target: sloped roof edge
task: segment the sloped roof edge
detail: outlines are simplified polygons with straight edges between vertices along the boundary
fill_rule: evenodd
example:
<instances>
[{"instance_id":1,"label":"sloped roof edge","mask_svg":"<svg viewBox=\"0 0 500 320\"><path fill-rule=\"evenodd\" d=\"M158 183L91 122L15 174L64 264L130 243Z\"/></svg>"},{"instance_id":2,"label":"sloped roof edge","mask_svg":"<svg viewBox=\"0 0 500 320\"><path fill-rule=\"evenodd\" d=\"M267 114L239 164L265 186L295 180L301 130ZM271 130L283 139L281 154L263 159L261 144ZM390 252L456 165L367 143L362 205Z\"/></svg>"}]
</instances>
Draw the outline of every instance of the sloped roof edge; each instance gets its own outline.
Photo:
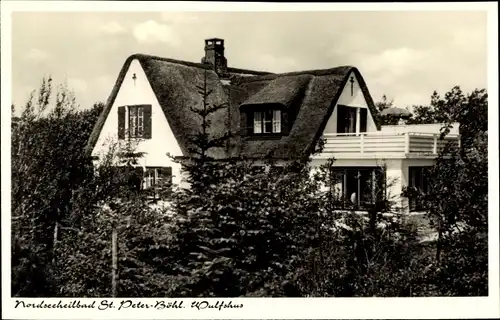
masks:
<instances>
[{"instance_id":1,"label":"sloped roof edge","mask_svg":"<svg viewBox=\"0 0 500 320\"><path fill-rule=\"evenodd\" d=\"M192 67L208 70L212 70L211 66L205 64L167 58L151 55L137 53L128 57L121 69L114 86L102 112L97 121L89 138L89 140L84 150L85 154L90 156L96 144L105 122L110 112L119 90L132 61L136 59L140 62L142 67L142 61L146 59L152 59ZM269 75L273 73L260 71L235 68L230 68L226 69L231 73L236 73L249 74L257 76L264 75Z\"/></svg>"},{"instance_id":2,"label":"sloped roof edge","mask_svg":"<svg viewBox=\"0 0 500 320\"><path fill-rule=\"evenodd\" d=\"M85 154L90 155L96 144L103 127L112 107L122 83L133 60L137 59L143 68L146 61L156 60L207 70L213 71L211 67L204 64L165 58L142 54L134 54L127 58L118 76L114 86L104 108L95 125L85 148ZM364 80L357 68L350 66L345 66L327 69L303 71L275 74L265 72L227 68L231 72L237 72L251 74L255 76L237 78L236 82L268 81L285 76L308 75L321 77L336 74L342 78L341 88L345 87L347 83L349 74L353 71L358 79L360 87L362 91L371 113L374 115L378 113ZM326 113L317 129L313 139L309 139L307 146L302 151L301 157L307 157L314 148L317 142L321 136L332 113L340 97L342 91L340 88L335 94ZM380 124L376 122L377 128L380 128ZM374 116L374 121L378 118Z\"/></svg>"},{"instance_id":3,"label":"sloped roof edge","mask_svg":"<svg viewBox=\"0 0 500 320\"><path fill-rule=\"evenodd\" d=\"M328 111L322 122L318 128L317 132L314 138L311 142L309 146L303 151L303 157L307 157L313 151L325 128L333 112L342 93L343 89L347 83L350 73L353 72L358 80L361 89L364 97L366 101L374 122L378 130L380 130L380 123L377 122L377 117L373 116L379 113L370 94L365 81L362 76L360 72L356 67L350 66L345 66L349 69L345 74L344 78L340 87L342 89L337 91L333 100L332 101Z\"/></svg>"}]
</instances>

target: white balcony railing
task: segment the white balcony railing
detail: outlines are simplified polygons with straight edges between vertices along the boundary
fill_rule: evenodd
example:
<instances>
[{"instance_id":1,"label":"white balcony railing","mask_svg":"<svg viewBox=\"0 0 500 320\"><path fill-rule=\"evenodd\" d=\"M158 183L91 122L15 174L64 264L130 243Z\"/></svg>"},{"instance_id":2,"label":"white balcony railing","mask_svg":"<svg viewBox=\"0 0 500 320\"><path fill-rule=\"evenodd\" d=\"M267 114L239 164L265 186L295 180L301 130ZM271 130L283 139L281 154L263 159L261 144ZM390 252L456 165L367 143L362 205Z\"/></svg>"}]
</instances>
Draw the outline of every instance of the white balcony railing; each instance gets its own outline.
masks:
<instances>
[{"instance_id":1,"label":"white balcony railing","mask_svg":"<svg viewBox=\"0 0 500 320\"><path fill-rule=\"evenodd\" d=\"M356 134L350 133L324 134L322 138L326 139L323 151L326 154L364 155L368 156L401 155L410 156L414 155L435 156L444 148L447 143L451 141L456 148L460 145L460 139L459 135L447 135L442 141L438 134L410 132L399 133L389 132L369 132Z\"/></svg>"}]
</instances>

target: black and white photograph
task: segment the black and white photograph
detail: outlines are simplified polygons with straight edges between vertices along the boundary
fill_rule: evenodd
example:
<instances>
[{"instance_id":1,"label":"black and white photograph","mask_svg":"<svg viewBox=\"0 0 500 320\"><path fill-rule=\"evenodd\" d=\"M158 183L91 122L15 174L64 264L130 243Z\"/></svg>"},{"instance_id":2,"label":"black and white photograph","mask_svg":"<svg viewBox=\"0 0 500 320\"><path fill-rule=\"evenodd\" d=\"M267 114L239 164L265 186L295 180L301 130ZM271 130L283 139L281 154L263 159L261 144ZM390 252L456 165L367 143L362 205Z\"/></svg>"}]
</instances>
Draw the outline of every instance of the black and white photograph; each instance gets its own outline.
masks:
<instances>
[{"instance_id":1,"label":"black and white photograph","mask_svg":"<svg viewBox=\"0 0 500 320\"><path fill-rule=\"evenodd\" d=\"M217 10L206 5L186 2L188 9L160 2L117 2L52 1L45 7L31 2L2 1L2 278L9 319L28 311L37 319L51 312L58 319L69 309L77 318L92 309L104 318L108 311L118 318L165 318L167 308L196 312L199 318L249 317L266 319L265 309L272 309L277 297L275 319L308 315L303 311L291 312L302 303L341 303L338 298L369 298L348 300L362 308L364 301L404 298L408 306L389 317L420 317L425 302L452 312L481 305L484 315L499 317L498 232L498 24L496 2L455 9L452 3L439 6L386 4L315 7L292 10L292 4L260 4L218 3ZM313 317L336 317L333 309ZM395 309L401 300L390 300ZM411 307L412 300L419 301L419 307ZM210 316L201 310L216 310Z\"/></svg>"}]
</instances>

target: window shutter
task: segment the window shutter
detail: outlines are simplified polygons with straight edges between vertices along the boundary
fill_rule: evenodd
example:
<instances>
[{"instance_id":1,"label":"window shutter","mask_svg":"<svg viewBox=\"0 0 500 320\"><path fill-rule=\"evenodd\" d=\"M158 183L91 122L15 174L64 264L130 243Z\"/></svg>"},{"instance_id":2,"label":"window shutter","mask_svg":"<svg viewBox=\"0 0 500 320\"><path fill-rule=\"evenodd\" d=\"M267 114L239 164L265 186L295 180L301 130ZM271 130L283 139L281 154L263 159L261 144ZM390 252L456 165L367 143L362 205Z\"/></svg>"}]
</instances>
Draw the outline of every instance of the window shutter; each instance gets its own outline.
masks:
<instances>
[{"instance_id":1,"label":"window shutter","mask_svg":"<svg viewBox=\"0 0 500 320\"><path fill-rule=\"evenodd\" d=\"M123 106L119 107L118 108L118 138L121 139L125 139L125 107Z\"/></svg>"},{"instance_id":2,"label":"window shutter","mask_svg":"<svg viewBox=\"0 0 500 320\"><path fill-rule=\"evenodd\" d=\"M172 186L173 181L172 178L172 167L161 167L157 169L158 175L161 181L161 183L157 186L159 191L159 196L162 197L168 196Z\"/></svg>"},{"instance_id":3,"label":"window shutter","mask_svg":"<svg viewBox=\"0 0 500 320\"><path fill-rule=\"evenodd\" d=\"M151 105L145 105L143 106L144 110L144 133L143 138L146 139L151 139L152 137L152 109Z\"/></svg>"},{"instance_id":4,"label":"window shutter","mask_svg":"<svg viewBox=\"0 0 500 320\"><path fill-rule=\"evenodd\" d=\"M246 128L246 133L247 135L251 135L254 133L253 129L253 113L251 112L245 112L244 115L246 116L246 120L245 124Z\"/></svg>"},{"instance_id":5,"label":"window shutter","mask_svg":"<svg viewBox=\"0 0 500 320\"><path fill-rule=\"evenodd\" d=\"M346 108L342 106L338 105L337 108L337 133L344 133L345 131L346 125L345 121L347 120L346 113Z\"/></svg>"},{"instance_id":6,"label":"window shutter","mask_svg":"<svg viewBox=\"0 0 500 320\"><path fill-rule=\"evenodd\" d=\"M248 118L250 117L247 112L241 111L240 112L240 116L239 131L242 136L250 134L252 132L249 132L249 122Z\"/></svg>"},{"instance_id":7,"label":"window shutter","mask_svg":"<svg viewBox=\"0 0 500 320\"><path fill-rule=\"evenodd\" d=\"M290 116L288 111L282 111L281 114L281 132L285 135L287 135L289 133L289 129L290 125L289 126L290 120Z\"/></svg>"},{"instance_id":8,"label":"window shutter","mask_svg":"<svg viewBox=\"0 0 500 320\"><path fill-rule=\"evenodd\" d=\"M143 188L143 184L144 172L143 168L138 166L139 167L135 167L135 174L137 178L137 188L138 190L142 190Z\"/></svg>"},{"instance_id":9,"label":"window shutter","mask_svg":"<svg viewBox=\"0 0 500 320\"><path fill-rule=\"evenodd\" d=\"M253 115L254 119L253 120L253 133L262 133L262 121L263 121L261 112L254 112Z\"/></svg>"},{"instance_id":10,"label":"window shutter","mask_svg":"<svg viewBox=\"0 0 500 320\"><path fill-rule=\"evenodd\" d=\"M367 128L367 109L365 108L361 108L360 111L360 132L366 132Z\"/></svg>"},{"instance_id":11,"label":"window shutter","mask_svg":"<svg viewBox=\"0 0 500 320\"><path fill-rule=\"evenodd\" d=\"M161 178L164 179L165 182L167 182L167 181L171 183L172 181L172 167L161 167L158 169L158 173Z\"/></svg>"}]
</instances>

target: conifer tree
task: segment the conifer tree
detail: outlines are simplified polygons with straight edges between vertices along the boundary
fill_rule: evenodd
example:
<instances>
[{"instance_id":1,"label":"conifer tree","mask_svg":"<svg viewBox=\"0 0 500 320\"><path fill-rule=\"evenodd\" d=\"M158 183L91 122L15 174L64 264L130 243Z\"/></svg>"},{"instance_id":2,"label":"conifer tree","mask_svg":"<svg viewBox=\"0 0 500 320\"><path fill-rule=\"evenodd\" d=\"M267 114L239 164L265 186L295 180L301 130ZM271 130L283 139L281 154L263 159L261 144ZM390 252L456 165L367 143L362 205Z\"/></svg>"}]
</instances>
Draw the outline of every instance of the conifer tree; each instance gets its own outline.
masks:
<instances>
[{"instance_id":1,"label":"conifer tree","mask_svg":"<svg viewBox=\"0 0 500 320\"><path fill-rule=\"evenodd\" d=\"M201 96L202 100L202 107L196 107L192 106L190 110L201 119L201 125L197 133L189 137L190 147L188 148L189 154L182 163L184 169L188 174L187 181L189 182L193 192L201 192L208 186L217 180L217 170L218 166L213 162L215 160L211 154L211 150L222 147L230 136L228 132L218 136L216 136L210 131L212 115L222 109L227 108L227 103L219 104L214 104L209 102L209 98L214 90L208 88L207 70L204 74L203 85L197 85L198 92Z\"/></svg>"}]
</instances>

